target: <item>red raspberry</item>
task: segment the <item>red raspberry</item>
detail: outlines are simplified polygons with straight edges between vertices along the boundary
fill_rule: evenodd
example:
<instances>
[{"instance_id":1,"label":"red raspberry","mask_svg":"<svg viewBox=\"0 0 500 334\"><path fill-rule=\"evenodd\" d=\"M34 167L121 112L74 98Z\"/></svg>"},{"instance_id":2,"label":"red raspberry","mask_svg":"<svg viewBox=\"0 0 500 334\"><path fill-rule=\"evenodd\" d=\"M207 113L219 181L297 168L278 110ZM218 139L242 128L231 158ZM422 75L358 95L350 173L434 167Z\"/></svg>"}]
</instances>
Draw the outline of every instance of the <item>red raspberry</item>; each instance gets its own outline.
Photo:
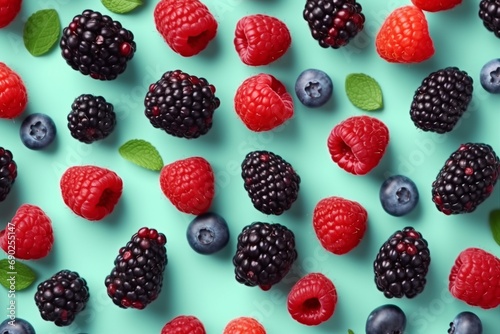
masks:
<instances>
[{"instance_id":1,"label":"red raspberry","mask_svg":"<svg viewBox=\"0 0 500 334\"><path fill-rule=\"evenodd\" d=\"M156 6L154 12L154 17L156 28L173 51L185 57L189 57L197 54L206 48L209 43L216 35L218 24L214 17L206 6L198 0L161 0Z\"/></svg>"},{"instance_id":2,"label":"red raspberry","mask_svg":"<svg viewBox=\"0 0 500 334\"><path fill-rule=\"evenodd\" d=\"M330 279L321 273L309 273L294 284L288 295L287 304L288 310L293 319L304 325L315 326L327 321L334 313L337 301L337 294L335 286Z\"/></svg>"},{"instance_id":3,"label":"red raspberry","mask_svg":"<svg viewBox=\"0 0 500 334\"><path fill-rule=\"evenodd\" d=\"M12 119L17 117L23 113L27 105L28 99L26 88L20 76L5 64L0 61L0 118Z\"/></svg>"},{"instance_id":4,"label":"red raspberry","mask_svg":"<svg viewBox=\"0 0 500 334\"><path fill-rule=\"evenodd\" d=\"M101 167L89 165L83 166L74 166L67 169L62 176L60 182L60 187L64 203L76 214L88 220L93 221L101 220L112 212L114 208L121 196L123 187L122 180L115 172Z\"/></svg>"},{"instance_id":5,"label":"red raspberry","mask_svg":"<svg viewBox=\"0 0 500 334\"><path fill-rule=\"evenodd\" d=\"M239 317L232 320L228 323L224 329L223 334L266 334L265 328L255 319L250 317Z\"/></svg>"},{"instance_id":6,"label":"red raspberry","mask_svg":"<svg viewBox=\"0 0 500 334\"><path fill-rule=\"evenodd\" d=\"M23 0L0 0L0 28L3 28L10 24L17 16L21 9L22 1Z\"/></svg>"},{"instance_id":7,"label":"red raspberry","mask_svg":"<svg viewBox=\"0 0 500 334\"><path fill-rule=\"evenodd\" d=\"M396 8L385 20L377 34L375 43L377 52L382 58L389 62L402 63L417 63L422 62L432 57L435 51L432 39L429 34L428 24L425 16L421 9L411 5Z\"/></svg>"},{"instance_id":8,"label":"red raspberry","mask_svg":"<svg viewBox=\"0 0 500 334\"><path fill-rule=\"evenodd\" d=\"M421 9L425 11L434 12L449 10L462 3L462 0L442 0L438 1L434 0L411 0L414 5Z\"/></svg>"},{"instance_id":9,"label":"red raspberry","mask_svg":"<svg viewBox=\"0 0 500 334\"><path fill-rule=\"evenodd\" d=\"M291 35L285 23L275 17L262 14L256 14L243 17L237 23L235 33L234 44L237 52L240 58L245 64L253 66L265 65L269 64L284 55L290 46L291 42Z\"/></svg>"},{"instance_id":10,"label":"red raspberry","mask_svg":"<svg viewBox=\"0 0 500 334\"><path fill-rule=\"evenodd\" d=\"M210 208L214 196L215 180L214 174L210 163L205 159L201 157L192 157L185 159L176 161L163 167L160 174L160 187L164 194L179 211L196 215L204 213Z\"/></svg>"},{"instance_id":11,"label":"red raspberry","mask_svg":"<svg viewBox=\"0 0 500 334\"><path fill-rule=\"evenodd\" d=\"M494 308L500 305L500 259L490 253L478 248L467 248L459 254L451 270L449 277L449 290L454 297L472 306L478 306L484 309Z\"/></svg>"},{"instance_id":12,"label":"red raspberry","mask_svg":"<svg viewBox=\"0 0 500 334\"><path fill-rule=\"evenodd\" d=\"M389 131L385 124L376 118L368 116L353 116L341 122L332 129L327 142L328 147L332 160L336 163L343 169L350 173L357 175L365 175L378 165L384 154L389 141Z\"/></svg>"},{"instance_id":13,"label":"red raspberry","mask_svg":"<svg viewBox=\"0 0 500 334\"><path fill-rule=\"evenodd\" d=\"M236 112L245 125L251 130L258 132L271 130L282 124L293 116L294 109L293 106L293 100L283 84L272 75L262 73L246 79L238 88L235 95L234 102Z\"/></svg>"},{"instance_id":14,"label":"red raspberry","mask_svg":"<svg viewBox=\"0 0 500 334\"><path fill-rule=\"evenodd\" d=\"M322 246L327 250L335 254L340 255L347 253L356 247L361 241L367 228L367 211L359 203L339 197L333 196L320 200L315 207L313 214L313 226L317 236Z\"/></svg>"},{"instance_id":15,"label":"red raspberry","mask_svg":"<svg viewBox=\"0 0 500 334\"><path fill-rule=\"evenodd\" d=\"M40 259L48 255L52 247L54 240L52 225L51 220L42 209L37 206L28 204L23 204L18 209L10 222L4 230L0 231L0 243L1 247L6 253L10 254L19 259L28 260L33 260ZM14 247L15 254L11 254L11 247ZM15 243L12 243L13 239Z\"/></svg>"},{"instance_id":16,"label":"red raspberry","mask_svg":"<svg viewBox=\"0 0 500 334\"><path fill-rule=\"evenodd\" d=\"M161 331L161 334L206 334L205 328L200 320L194 316L186 315L182 315L174 318L172 320L165 324Z\"/></svg>"}]
</instances>

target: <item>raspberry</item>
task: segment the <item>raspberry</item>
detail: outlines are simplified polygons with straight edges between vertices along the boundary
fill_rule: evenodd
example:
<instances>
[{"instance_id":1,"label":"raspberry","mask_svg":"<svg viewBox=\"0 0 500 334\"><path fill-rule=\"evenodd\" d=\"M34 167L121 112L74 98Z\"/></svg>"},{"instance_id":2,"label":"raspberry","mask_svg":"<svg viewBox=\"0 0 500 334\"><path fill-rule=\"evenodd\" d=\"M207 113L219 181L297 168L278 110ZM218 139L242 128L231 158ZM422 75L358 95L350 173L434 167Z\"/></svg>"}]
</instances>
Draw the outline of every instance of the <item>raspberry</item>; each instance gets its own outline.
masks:
<instances>
[{"instance_id":1,"label":"raspberry","mask_svg":"<svg viewBox=\"0 0 500 334\"><path fill-rule=\"evenodd\" d=\"M223 331L223 334L266 334L265 328L255 319L250 317L237 317L239 318L232 319L226 326Z\"/></svg>"},{"instance_id":2,"label":"raspberry","mask_svg":"<svg viewBox=\"0 0 500 334\"><path fill-rule=\"evenodd\" d=\"M3 28L10 24L17 16L21 9L22 4L22 0L0 0L0 28Z\"/></svg>"},{"instance_id":3,"label":"raspberry","mask_svg":"<svg viewBox=\"0 0 500 334\"><path fill-rule=\"evenodd\" d=\"M161 0L156 6L154 12L154 18L157 31L161 34L166 42L171 48L175 52L185 57L193 56L204 50L212 39L216 36L218 25L214 17L206 6L198 0Z\"/></svg>"},{"instance_id":4,"label":"raspberry","mask_svg":"<svg viewBox=\"0 0 500 334\"><path fill-rule=\"evenodd\" d=\"M205 328L200 320L194 316L186 315L182 315L174 318L172 320L165 324L161 331L161 334L206 334Z\"/></svg>"},{"instance_id":5,"label":"raspberry","mask_svg":"<svg viewBox=\"0 0 500 334\"><path fill-rule=\"evenodd\" d=\"M164 166L160 173L160 187L164 194L177 209L182 212L197 215L204 213L210 208L214 196L215 186L215 177L210 163L205 159L201 157L191 157L185 159L179 160Z\"/></svg>"},{"instance_id":6,"label":"raspberry","mask_svg":"<svg viewBox=\"0 0 500 334\"><path fill-rule=\"evenodd\" d=\"M11 119L18 117L25 111L28 100L27 91L25 86L20 76L5 64L0 61L0 118Z\"/></svg>"},{"instance_id":7,"label":"raspberry","mask_svg":"<svg viewBox=\"0 0 500 334\"><path fill-rule=\"evenodd\" d=\"M51 220L42 209L37 206L28 204L24 204L19 207L11 221L4 230L0 231L0 245L5 252L10 254L9 249L11 239L14 235L15 241L15 252L14 256L19 259L28 260L35 260L43 258L48 255L52 248L54 240L52 225Z\"/></svg>"},{"instance_id":8,"label":"raspberry","mask_svg":"<svg viewBox=\"0 0 500 334\"><path fill-rule=\"evenodd\" d=\"M438 1L434 0L411 0L413 4L422 10L430 12L435 12L449 10L462 3L462 0L442 0Z\"/></svg>"},{"instance_id":9,"label":"raspberry","mask_svg":"<svg viewBox=\"0 0 500 334\"><path fill-rule=\"evenodd\" d=\"M335 254L339 255L347 253L356 247L361 241L365 233L367 226L367 212L359 203L338 197L328 197L319 201L316 206L313 213L313 226L317 236L322 246L327 250Z\"/></svg>"},{"instance_id":10,"label":"raspberry","mask_svg":"<svg viewBox=\"0 0 500 334\"><path fill-rule=\"evenodd\" d=\"M271 130L280 125L292 117L294 111L292 98L282 83L272 75L262 73L257 75L247 78L237 89L234 99L234 103L236 112L248 129L258 132Z\"/></svg>"},{"instance_id":11,"label":"raspberry","mask_svg":"<svg viewBox=\"0 0 500 334\"><path fill-rule=\"evenodd\" d=\"M122 193L122 179L114 172L105 168L89 165L83 166L74 166L67 169L62 176L60 180L60 187L64 203L76 214L88 220L93 221L101 220L112 212Z\"/></svg>"},{"instance_id":12,"label":"raspberry","mask_svg":"<svg viewBox=\"0 0 500 334\"><path fill-rule=\"evenodd\" d=\"M500 259L482 249L472 247L464 250L458 255L451 269L449 276L449 292L456 298L472 306L477 306L486 309L494 308L500 305Z\"/></svg>"},{"instance_id":13,"label":"raspberry","mask_svg":"<svg viewBox=\"0 0 500 334\"><path fill-rule=\"evenodd\" d=\"M417 63L422 62L432 57L435 51L432 39L429 34L428 24L425 16L422 10L412 5L396 8L385 20L377 34L375 44L377 52L382 58L389 62L400 63Z\"/></svg>"},{"instance_id":14,"label":"raspberry","mask_svg":"<svg viewBox=\"0 0 500 334\"><path fill-rule=\"evenodd\" d=\"M337 301L337 294L335 286L330 279L321 273L309 273L294 284L288 295L287 302L288 310L293 319L304 325L315 326L327 321L334 313Z\"/></svg>"},{"instance_id":15,"label":"raspberry","mask_svg":"<svg viewBox=\"0 0 500 334\"><path fill-rule=\"evenodd\" d=\"M266 65L271 63L278 59L286 53L291 43L291 35L285 23L275 17L262 14L256 14L243 17L237 23L235 33L234 44L237 52L243 63L253 66Z\"/></svg>"},{"instance_id":16,"label":"raspberry","mask_svg":"<svg viewBox=\"0 0 500 334\"><path fill-rule=\"evenodd\" d=\"M327 144L332 160L336 163L343 169L350 173L357 175L365 175L378 165L384 154L389 141L389 131L385 124L376 118L368 116L353 116L341 122L333 128L328 138Z\"/></svg>"}]
</instances>

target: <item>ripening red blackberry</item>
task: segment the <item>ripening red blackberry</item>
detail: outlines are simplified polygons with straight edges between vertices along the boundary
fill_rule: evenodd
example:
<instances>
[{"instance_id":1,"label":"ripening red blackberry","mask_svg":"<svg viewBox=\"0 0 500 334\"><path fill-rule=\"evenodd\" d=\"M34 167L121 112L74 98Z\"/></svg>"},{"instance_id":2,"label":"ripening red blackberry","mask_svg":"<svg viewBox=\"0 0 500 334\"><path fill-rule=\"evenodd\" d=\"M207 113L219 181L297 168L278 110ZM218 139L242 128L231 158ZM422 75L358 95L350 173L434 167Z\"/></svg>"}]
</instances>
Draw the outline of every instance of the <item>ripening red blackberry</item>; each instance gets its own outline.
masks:
<instances>
[{"instance_id":1,"label":"ripening red blackberry","mask_svg":"<svg viewBox=\"0 0 500 334\"><path fill-rule=\"evenodd\" d=\"M382 291L387 298L403 298L401 297L413 298L422 292L426 284L426 276L431 259L427 241L422 237L421 233L417 231L412 227L405 227L404 229L396 231L381 247L374 262L375 282L378 290Z\"/></svg>"},{"instance_id":2,"label":"ripening red blackberry","mask_svg":"<svg viewBox=\"0 0 500 334\"><path fill-rule=\"evenodd\" d=\"M4 201L9 193L16 179L17 175L17 165L13 159L13 155L11 151L4 148L0 146L0 202Z\"/></svg>"},{"instance_id":3,"label":"ripening red blackberry","mask_svg":"<svg viewBox=\"0 0 500 334\"><path fill-rule=\"evenodd\" d=\"M435 180L432 184L432 199L435 204L437 209L447 215L473 212L477 207L491 195L500 174L500 162L499 158L490 145L479 143L467 143L461 145L456 151L451 154L438 174Z\"/></svg>"},{"instance_id":4,"label":"ripening red blackberry","mask_svg":"<svg viewBox=\"0 0 500 334\"><path fill-rule=\"evenodd\" d=\"M112 19L107 15L103 15L99 12L87 9L83 11L81 15L76 15L68 26L63 29L60 45L63 57L72 68L95 79L102 80L114 80L119 75L124 72L127 66L127 62L132 59L136 50L136 44L134 41L134 36L132 32L122 27L121 23Z\"/></svg>"},{"instance_id":5,"label":"ripening red blackberry","mask_svg":"<svg viewBox=\"0 0 500 334\"><path fill-rule=\"evenodd\" d=\"M331 47L335 49L339 48L348 44L350 40L354 38L364 28L365 17L362 11L362 6L354 0L307 0L303 13L303 18L307 21L313 38L318 41L320 46L324 48Z\"/></svg>"},{"instance_id":6,"label":"ripening red blackberry","mask_svg":"<svg viewBox=\"0 0 500 334\"><path fill-rule=\"evenodd\" d=\"M493 32L496 37L500 38L500 0L481 0L479 3L479 10L478 14L480 18L483 22L484 27L489 31Z\"/></svg>"},{"instance_id":7,"label":"ripening red blackberry","mask_svg":"<svg viewBox=\"0 0 500 334\"><path fill-rule=\"evenodd\" d=\"M153 127L162 129L171 135L190 139L198 137L207 133L212 128L212 120L214 112L220 105L220 100L215 95L216 88L204 78L191 75L179 70L165 72L160 80L150 86L144 101L146 115Z\"/></svg>"}]
</instances>

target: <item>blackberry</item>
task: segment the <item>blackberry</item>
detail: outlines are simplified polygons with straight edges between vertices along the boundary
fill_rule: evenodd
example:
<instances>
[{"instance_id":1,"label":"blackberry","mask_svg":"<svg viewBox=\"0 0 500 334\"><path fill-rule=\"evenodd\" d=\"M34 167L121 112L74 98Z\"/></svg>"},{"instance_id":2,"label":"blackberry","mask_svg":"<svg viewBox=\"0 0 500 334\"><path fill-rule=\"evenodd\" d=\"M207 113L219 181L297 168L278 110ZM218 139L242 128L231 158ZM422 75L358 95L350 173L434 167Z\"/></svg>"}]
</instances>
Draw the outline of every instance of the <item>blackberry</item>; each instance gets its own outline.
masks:
<instances>
[{"instance_id":1,"label":"blackberry","mask_svg":"<svg viewBox=\"0 0 500 334\"><path fill-rule=\"evenodd\" d=\"M496 37L500 38L500 0L481 0L479 4L479 11L478 13L480 18L483 22L484 27L489 31L493 32Z\"/></svg>"},{"instance_id":2,"label":"blackberry","mask_svg":"<svg viewBox=\"0 0 500 334\"><path fill-rule=\"evenodd\" d=\"M244 187L256 209L266 214L281 215L284 211L288 210L297 199L301 180L298 174L294 171L293 167L280 156L268 151L253 151L247 154L241 166L242 171L241 175L244 181Z\"/></svg>"},{"instance_id":3,"label":"blackberry","mask_svg":"<svg viewBox=\"0 0 500 334\"><path fill-rule=\"evenodd\" d=\"M34 298L41 315L44 320L53 322L58 326L68 326L74 321L77 314L85 308L90 296L88 287L85 279L79 276L77 272L66 270L61 270L47 280L39 284Z\"/></svg>"},{"instance_id":4,"label":"blackberry","mask_svg":"<svg viewBox=\"0 0 500 334\"><path fill-rule=\"evenodd\" d=\"M374 262L375 282L378 290L382 291L387 298L401 298L405 296L408 298L413 298L422 292L426 283L426 276L431 259L427 241L423 238L421 234L412 227L405 227L404 229L396 231L381 247Z\"/></svg>"},{"instance_id":5,"label":"blackberry","mask_svg":"<svg viewBox=\"0 0 500 334\"><path fill-rule=\"evenodd\" d=\"M473 79L464 71L462 71L456 67L449 67L430 73L422 82L420 86L416 91L413 98L410 110L410 116L416 127L424 131L429 131L439 133L444 133L449 132L454 128L458 121L466 110L472 98L473 88Z\"/></svg>"},{"instance_id":6,"label":"blackberry","mask_svg":"<svg viewBox=\"0 0 500 334\"><path fill-rule=\"evenodd\" d=\"M113 105L109 103L101 96L96 96L88 94L82 94L73 101L71 108L71 112L67 115L68 127L73 138L88 144L106 138L114 130L116 123L116 116Z\"/></svg>"},{"instance_id":7,"label":"blackberry","mask_svg":"<svg viewBox=\"0 0 500 334\"><path fill-rule=\"evenodd\" d=\"M16 179L17 175L17 166L14 160L13 161L13 156L12 152L0 146L0 202L4 201L9 193Z\"/></svg>"},{"instance_id":8,"label":"blackberry","mask_svg":"<svg viewBox=\"0 0 500 334\"><path fill-rule=\"evenodd\" d=\"M163 275L167 262L166 245L166 236L162 233L158 233L157 230L144 227L136 232L124 247L120 248L119 253L114 262L114 267L111 272L105 279L105 284L108 296L112 299L113 303L122 308L127 308L144 309L147 305L156 300L162 289Z\"/></svg>"},{"instance_id":9,"label":"blackberry","mask_svg":"<svg viewBox=\"0 0 500 334\"><path fill-rule=\"evenodd\" d=\"M248 286L257 286L266 291L279 282L286 276L297 257L297 252L295 248L295 240L294 233L286 227L276 223L255 222L244 227L238 237L236 253L233 258L233 263L235 267L235 277L238 282Z\"/></svg>"},{"instance_id":10,"label":"blackberry","mask_svg":"<svg viewBox=\"0 0 500 334\"><path fill-rule=\"evenodd\" d=\"M303 12L303 18L307 21L313 38L318 41L320 46L324 48L330 47L336 49L346 45L364 28L365 17L362 11L362 6L354 0L307 0Z\"/></svg>"},{"instance_id":11,"label":"blackberry","mask_svg":"<svg viewBox=\"0 0 500 334\"><path fill-rule=\"evenodd\" d=\"M136 44L134 41L134 36L132 32L122 27L121 23L112 19L107 15L103 15L99 12L91 10L84 10L81 15L76 15L68 26L63 29L62 36L60 41L61 53L69 66L85 75L90 75L92 78L100 80L112 80L116 79L118 75L124 72L127 66L127 62L132 59L136 50Z\"/></svg>"},{"instance_id":12,"label":"blackberry","mask_svg":"<svg viewBox=\"0 0 500 334\"><path fill-rule=\"evenodd\" d=\"M451 154L438 174L435 180L432 184L432 199L435 204L437 209L447 215L473 212L477 207L491 195L500 173L500 159L489 145L480 143L467 143L461 145L458 149Z\"/></svg>"}]
</instances>

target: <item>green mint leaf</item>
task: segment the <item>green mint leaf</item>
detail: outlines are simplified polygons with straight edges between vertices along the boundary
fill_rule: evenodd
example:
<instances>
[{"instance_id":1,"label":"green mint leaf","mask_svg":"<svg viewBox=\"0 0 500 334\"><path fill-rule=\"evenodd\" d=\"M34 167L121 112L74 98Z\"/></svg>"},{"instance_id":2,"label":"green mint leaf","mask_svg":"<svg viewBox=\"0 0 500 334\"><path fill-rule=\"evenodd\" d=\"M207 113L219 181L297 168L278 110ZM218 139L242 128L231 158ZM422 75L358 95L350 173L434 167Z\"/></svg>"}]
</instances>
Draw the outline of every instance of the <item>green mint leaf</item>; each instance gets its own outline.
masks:
<instances>
[{"instance_id":1,"label":"green mint leaf","mask_svg":"<svg viewBox=\"0 0 500 334\"><path fill-rule=\"evenodd\" d=\"M0 284L1 284L10 291L12 290L13 292L22 290L28 287L35 281L36 277L35 273L31 268L24 264L18 261L14 258L9 257L5 259L0 260Z\"/></svg>"},{"instance_id":2,"label":"green mint leaf","mask_svg":"<svg viewBox=\"0 0 500 334\"><path fill-rule=\"evenodd\" d=\"M350 329L348 329L348 334L354 334L354 332Z\"/></svg>"},{"instance_id":3,"label":"green mint leaf","mask_svg":"<svg viewBox=\"0 0 500 334\"><path fill-rule=\"evenodd\" d=\"M489 222L492 234L494 239L499 246L500 244L500 209L495 209L490 212L489 217Z\"/></svg>"},{"instance_id":4,"label":"green mint leaf","mask_svg":"<svg viewBox=\"0 0 500 334\"><path fill-rule=\"evenodd\" d=\"M34 56L39 56L48 52L56 43L58 41L61 30L59 16L56 10L52 9L44 9L36 12L30 16L24 26L23 37L25 48Z\"/></svg>"},{"instance_id":5,"label":"green mint leaf","mask_svg":"<svg viewBox=\"0 0 500 334\"><path fill-rule=\"evenodd\" d=\"M120 14L124 14L129 12L133 10L144 3L143 2L142 0L101 0L102 4L109 10L112 12Z\"/></svg>"},{"instance_id":6,"label":"green mint leaf","mask_svg":"<svg viewBox=\"0 0 500 334\"><path fill-rule=\"evenodd\" d=\"M375 79L363 73L354 73L348 75L346 78L345 87L347 95L352 104L361 109L367 111L372 111L381 109L383 105L381 88Z\"/></svg>"},{"instance_id":7,"label":"green mint leaf","mask_svg":"<svg viewBox=\"0 0 500 334\"><path fill-rule=\"evenodd\" d=\"M119 152L122 157L140 166L151 170L158 171L162 169L163 165L163 161L159 153L155 147L147 141L139 139L134 139L128 141L119 148Z\"/></svg>"}]
</instances>

